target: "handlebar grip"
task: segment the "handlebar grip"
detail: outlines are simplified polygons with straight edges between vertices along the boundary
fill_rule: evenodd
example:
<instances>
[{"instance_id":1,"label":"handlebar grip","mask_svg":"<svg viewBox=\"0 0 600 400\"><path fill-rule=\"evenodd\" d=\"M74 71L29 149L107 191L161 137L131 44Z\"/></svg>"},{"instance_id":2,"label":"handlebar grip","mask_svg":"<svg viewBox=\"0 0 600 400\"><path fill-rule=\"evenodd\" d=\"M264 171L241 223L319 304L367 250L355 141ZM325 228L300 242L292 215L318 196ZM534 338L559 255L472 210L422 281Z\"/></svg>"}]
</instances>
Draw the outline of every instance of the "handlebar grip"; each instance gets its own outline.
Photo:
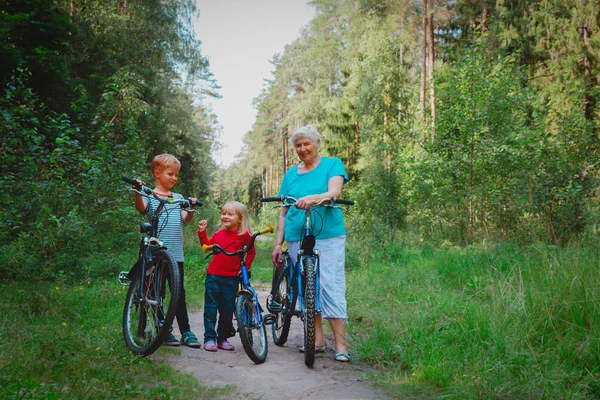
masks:
<instances>
[{"instance_id":1,"label":"handlebar grip","mask_svg":"<svg viewBox=\"0 0 600 400\"><path fill-rule=\"evenodd\" d=\"M143 186L133 179L123 175L122 178L123 181L131 185L138 190L142 190Z\"/></svg>"},{"instance_id":2,"label":"handlebar grip","mask_svg":"<svg viewBox=\"0 0 600 400\"><path fill-rule=\"evenodd\" d=\"M131 185L137 185L137 182L135 180L123 175L122 178L122 180Z\"/></svg>"},{"instance_id":3,"label":"handlebar grip","mask_svg":"<svg viewBox=\"0 0 600 400\"><path fill-rule=\"evenodd\" d=\"M337 198L333 198L332 201L334 203L339 204L350 205L354 205L355 203L354 201L342 199Z\"/></svg>"},{"instance_id":4,"label":"handlebar grip","mask_svg":"<svg viewBox=\"0 0 600 400\"><path fill-rule=\"evenodd\" d=\"M283 201L284 196L277 196L273 197L263 197L258 200L261 202L270 202L279 201Z\"/></svg>"},{"instance_id":5,"label":"handlebar grip","mask_svg":"<svg viewBox=\"0 0 600 400\"><path fill-rule=\"evenodd\" d=\"M208 253L212 252L214 245L208 245L204 244L203 243L202 248L203 253Z\"/></svg>"},{"instance_id":6,"label":"handlebar grip","mask_svg":"<svg viewBox=\"0 0 600 400\"><path fill-rule=\"evenodd\" d=\"M261 230L259 232L261 235L267 233L271 233L275 230L274 229L272 225L269 225L268 227Z\"/></svg>"},{"instance_id":7,"label":"handlebar grip","mask_svg":"<svg viewBox=\"0 0 600 400\"><path fill-rule=\"evenodd\" d=\"M190 207L199 207L203 206L203 202L199 200L197 200L194 202L192 202L191 198L188 198L188 201L190 205Z\"/></svg>"}]
</instances>

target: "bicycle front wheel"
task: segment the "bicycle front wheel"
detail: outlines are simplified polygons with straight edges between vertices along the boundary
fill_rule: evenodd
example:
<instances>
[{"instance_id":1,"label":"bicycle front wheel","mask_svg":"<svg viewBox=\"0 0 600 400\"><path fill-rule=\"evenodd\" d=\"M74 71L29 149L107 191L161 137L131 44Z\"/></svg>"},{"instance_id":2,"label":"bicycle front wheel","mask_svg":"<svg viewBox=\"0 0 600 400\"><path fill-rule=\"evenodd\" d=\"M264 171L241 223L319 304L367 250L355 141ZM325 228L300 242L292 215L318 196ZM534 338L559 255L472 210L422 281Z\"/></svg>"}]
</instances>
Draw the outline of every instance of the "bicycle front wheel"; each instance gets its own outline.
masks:
<instances>
[{"instance_id":1,"label":"bicycle front wheel","mask_svg":"<svg viewBox=\"0 0 600 400\"><path fill-rule=\"evenodd\" d=\"M304 357L305 365L309 367L313 366L315 358L315 329L316 307L316 270L314 260L309 257L303 259L304 279L304 294L303 303L304 309L303 313L304 335Z\"/></svg>"},{"instance_id":2,"label":"bicycle front wheel","mask_svg":"<svg viewBox=\"0 0 600 400\"><path fill-rule=\"evenodd\" d=\"M152 262L147 265L145 271L145 276L142 283L141 271L131 279L125 303L123 317L123 332L126 345L134 354L148 356L158 349L170 332L175 315L180 293L180 278L179 269L171 254L165 250L161 249L153 251Z\"/></svg>"},{"instance_id":3,"label":"bicycle front wheel","mask_svg":"<svg viewBox=\"0 0 600 400\"><path fill-rule=\"evenodd\" d=\"M236 299L236 315L238 330L245 352L254 363L259 364L263 363L267 357L268 345L267 341L266 328L263 322L259 323L259 318L260 309L257 303L255 303L253 297L247 294L240 294Z\"/></svg>"},{"instance_id":4,"label":"bicycle front wheel","mask_svg":"<svg viewBox=\"0 0 600 400\"><path fill-rule=\"evenodd\" d=\"M275 313L276 319L272 326L272 334L275 345L282 346L286 343L289 334L293 312L291 305L290 294L290 275L289 256L287 256L287 263L285 259L283 268L284 268L276 283L275 290L272 300L278 303L281 307L281 311Z\"/></svg>"}]
</instances>

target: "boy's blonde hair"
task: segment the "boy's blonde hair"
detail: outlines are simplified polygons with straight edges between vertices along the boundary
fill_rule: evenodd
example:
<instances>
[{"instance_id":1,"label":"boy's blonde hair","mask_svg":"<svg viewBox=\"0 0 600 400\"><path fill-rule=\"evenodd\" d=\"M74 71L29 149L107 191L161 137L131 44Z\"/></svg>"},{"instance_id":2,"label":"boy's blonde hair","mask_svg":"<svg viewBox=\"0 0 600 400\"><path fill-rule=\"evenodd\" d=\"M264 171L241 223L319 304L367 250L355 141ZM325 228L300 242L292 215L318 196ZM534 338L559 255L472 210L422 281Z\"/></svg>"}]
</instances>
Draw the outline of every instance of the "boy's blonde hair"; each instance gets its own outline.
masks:
<instances>
[{"instance_id":1,"label":"boy's blonde hair","mask_svg":"<svg viewBox=\"0 0 600 400\"><path fill-rule=\"evenodd\" d=\"M181 168L181 164L179 160L174 156L170 154L161 154L154 157L151 164L151 170L153 177L155 169L161 172L166 168L171 167L176 167L179 169Z\"/></svg>"},{"instance_id":2,"label":"boy's blonde hair","mask_svg":"<svg viewBox=\"0 0 600 400\"><path fill-rule=\"evenodd\" d=\"M240 223L239 234L241 235L251 231L250 224L249 215L246 207L243 203L236 201L229 201L222 206L222 210L227 210L231 209L234 210L240 219Z\"/></svg>"}]
</instances>

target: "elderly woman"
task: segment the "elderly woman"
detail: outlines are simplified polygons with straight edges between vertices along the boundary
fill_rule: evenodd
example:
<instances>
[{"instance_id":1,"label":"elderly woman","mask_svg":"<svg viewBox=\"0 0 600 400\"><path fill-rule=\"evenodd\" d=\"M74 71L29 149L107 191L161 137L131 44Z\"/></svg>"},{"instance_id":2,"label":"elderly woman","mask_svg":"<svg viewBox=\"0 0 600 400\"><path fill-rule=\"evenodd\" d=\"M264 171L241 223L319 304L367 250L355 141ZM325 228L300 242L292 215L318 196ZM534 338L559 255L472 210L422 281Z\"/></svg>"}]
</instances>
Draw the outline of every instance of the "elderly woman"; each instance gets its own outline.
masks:
<instances>
[{"instance_id":1,"label":"elderly woman","mask_svg":"<svg viewBox=\"0 0 600 400\"><path fill-rule=\"evenodd\" d=\"M298 199L294 207L283 207L279 216L276 243L271 257L275 265L281 266L282 258L282 242L286 239L291 259L296 260L304 222L304 211L324 198L340 197L343 185L349 180L340 158L322 157L319 153L321 135L311 124L295 130L290 140L301 162L288 170L283 179L278 196L287 195ZM345 290L345 226L341 209L325 208L319 211L323 222L322 229L316 228L316 248L320 250L320 287L322 316L317 316L316 322L315 351L324 352L326 347L322 327L322 317L327 319L333 331L335 343L335 360L345 362L350 361L346 343L345 326L347 320Z\"/></svg>"}]
</instances>

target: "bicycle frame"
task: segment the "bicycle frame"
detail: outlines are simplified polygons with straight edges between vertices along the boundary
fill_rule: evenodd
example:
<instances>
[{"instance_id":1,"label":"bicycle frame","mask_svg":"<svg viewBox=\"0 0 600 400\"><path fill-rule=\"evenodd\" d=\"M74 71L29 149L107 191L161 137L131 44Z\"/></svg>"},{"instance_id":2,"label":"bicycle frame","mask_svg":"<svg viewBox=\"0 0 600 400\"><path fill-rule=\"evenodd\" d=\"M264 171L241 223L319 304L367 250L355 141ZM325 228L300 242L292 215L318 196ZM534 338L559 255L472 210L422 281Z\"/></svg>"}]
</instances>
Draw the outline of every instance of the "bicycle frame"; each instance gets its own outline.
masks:
<instances>
[{"instance_id":1,"label":"bicycle frame","mask_svg":"<svg viewBox=\"0 0 600 400\"><path fill-rule=\"evenodd\" d=\"M267 302L267 309L275 315L275 324L273 324L273 337L276 345L283 346L287 340L291 323L290 320L292 316L298 316L302 319L304 327L304 354L306 366L312 367L315 357L315 319L322 315L320 285L320 257L319 250L315 249L316 241L311 222L311 215L313 208L318 206L340 208L336 203L352 205L352 201L333 198L323 198L317 203L304 210L304 221L300 243L295 260L291 259L288 251L283 252L283 267L274 272L271 294ZM274 207L290 207L296 204L297 199L291 196L263 197L259 201L266 202L275 201L283 203Z\"/></svg>"},{"instance_id":2,"label":"bicycle frame","mask_svg":"<svg viewBox=\"0 0 600 400\"><path fill-rule=\"evenodd\" d=\"M240 260L240 267L241 275L239 283L237 295L246 293L251 295L255 303L259 304L258 294L251 286L249 280L249 275L247 266L245 260L246 255L249 250L254 247L254 243L258 235L273 232L273 227L269 225L269 227L257 232L253 234L250 245L234 252L228 252L220 246L215 244L213 245L202 245L202 251L205 253L212 253L210 255L217 254L213 251L221 252L228 256L239 256ZM263 317L259 312L258 317L258 322L262 324Z\"/></svg>"},{"instance_id":3,"label":"bicycle frame","mask_svg":"<svg viewBox=\"0 0 600 400\"><path fill-rule=\"evenodd\" d=\"M293 282L295 282L296 289L294 292L294 287L289 288L292 296L291 303L295 315L302 317L304 312L303 291L304 286L303 271L304 260L307 258L313 259L316 271L316 286L318 289L320 282L320 269L319 250L314 248L316 241L312 233L311 220L311 207L305 213L305 220L303 236L300 245L295 262L292 262L290 274ZM320 300L320 291L316 291L316 307L315 312L321 315Z\"/></svg>"},{"instance_id":4,"label":"bicycle frame","mask_svg":"<svg viewBox=\"0 0 600 400\"><path fill-rule=\"evenodd\" d=\"M259 301L258 293L250 286L248 269L245 259L248 252L253 248L257 236L269 232L273 232L273 226L269 227L253 234L249 245L244 245L242 249L229 252L218 244L208 245L202 245L202 251L211 255L222 253L228 256L239 256L241 274L238 285L238 290L236 298L236 313L238 329L241 341L247 354L252 361L258 364L263 363L266 359L268 350L266 329L265 325L272 323L275 317L270 314L263 316ZM252 334L259 334L255 339Z\"/></svg>"},{"instance_id":5,"label":"bicycle frame","mask_svg":"<svg viewBox=\"0 0 600 400\"><path fill-rule=\"evenodd\" d=\"M240 254L240 259L241 277L240 281L238 285L238 295L243 294L248 294L252 297L254 304L259 304L259 300L257 292L250 286L249 277L247 266L245 260L244 254ZM257 324L259 325L263 323L263 317L261 313L257 313Z\"/></svg>"},{"instance_id":6,"label":"bicycle frame","mask_svg":"<svg viewBox=\"0 0 600 400\"><path fill-rule=\"evenodd\" d=\"M164 203L161 201L155 211L150 218L150 222L142 222L140 225L140 233L147 233L140 238L139 255L138 262L134 265L130 271L121 271L119 275L119 283L124 286L129 286L130 276L136 273L138 268L141 269L141 283L139 293L140 299L147 300L143 292L145 286L146 268L152 261L152 251L158 249L167 249L163 242L158 239L158 229L159 217L164 208ZM137 192L148 197L154 193L151 190L143 187Z\"/></svg>"},{"instance_id":7,"label":"bicycle frame","mask_svg":"<svg viewBox=\"0 0 600 400\"><path fill-rule=\"evenodd\" d=\"M149 222L141 222L139 232L143 234L139 243L138 259L129 271L121 271L119 275L119 283L124 286L128 286L123 315L123 330L126 346L135 354L146 356L153 353L161 344L169 332L175 315L181 288L180 272L177 263L163 242L158 239L161 215L165 210L165 204L173 204L178 206L166 210L166 212L178 212L182 209L191 212L198 212L190 208L194 205L201 205L200 201L194 204L193 199L189 200L164 198L157 195L150 189L141 185L139 181L124 177L124 181L132 185L132 189L138 194L147 198L152 197L158 201L156 208L149 216Z\"/></svg>"}]
</instances>

